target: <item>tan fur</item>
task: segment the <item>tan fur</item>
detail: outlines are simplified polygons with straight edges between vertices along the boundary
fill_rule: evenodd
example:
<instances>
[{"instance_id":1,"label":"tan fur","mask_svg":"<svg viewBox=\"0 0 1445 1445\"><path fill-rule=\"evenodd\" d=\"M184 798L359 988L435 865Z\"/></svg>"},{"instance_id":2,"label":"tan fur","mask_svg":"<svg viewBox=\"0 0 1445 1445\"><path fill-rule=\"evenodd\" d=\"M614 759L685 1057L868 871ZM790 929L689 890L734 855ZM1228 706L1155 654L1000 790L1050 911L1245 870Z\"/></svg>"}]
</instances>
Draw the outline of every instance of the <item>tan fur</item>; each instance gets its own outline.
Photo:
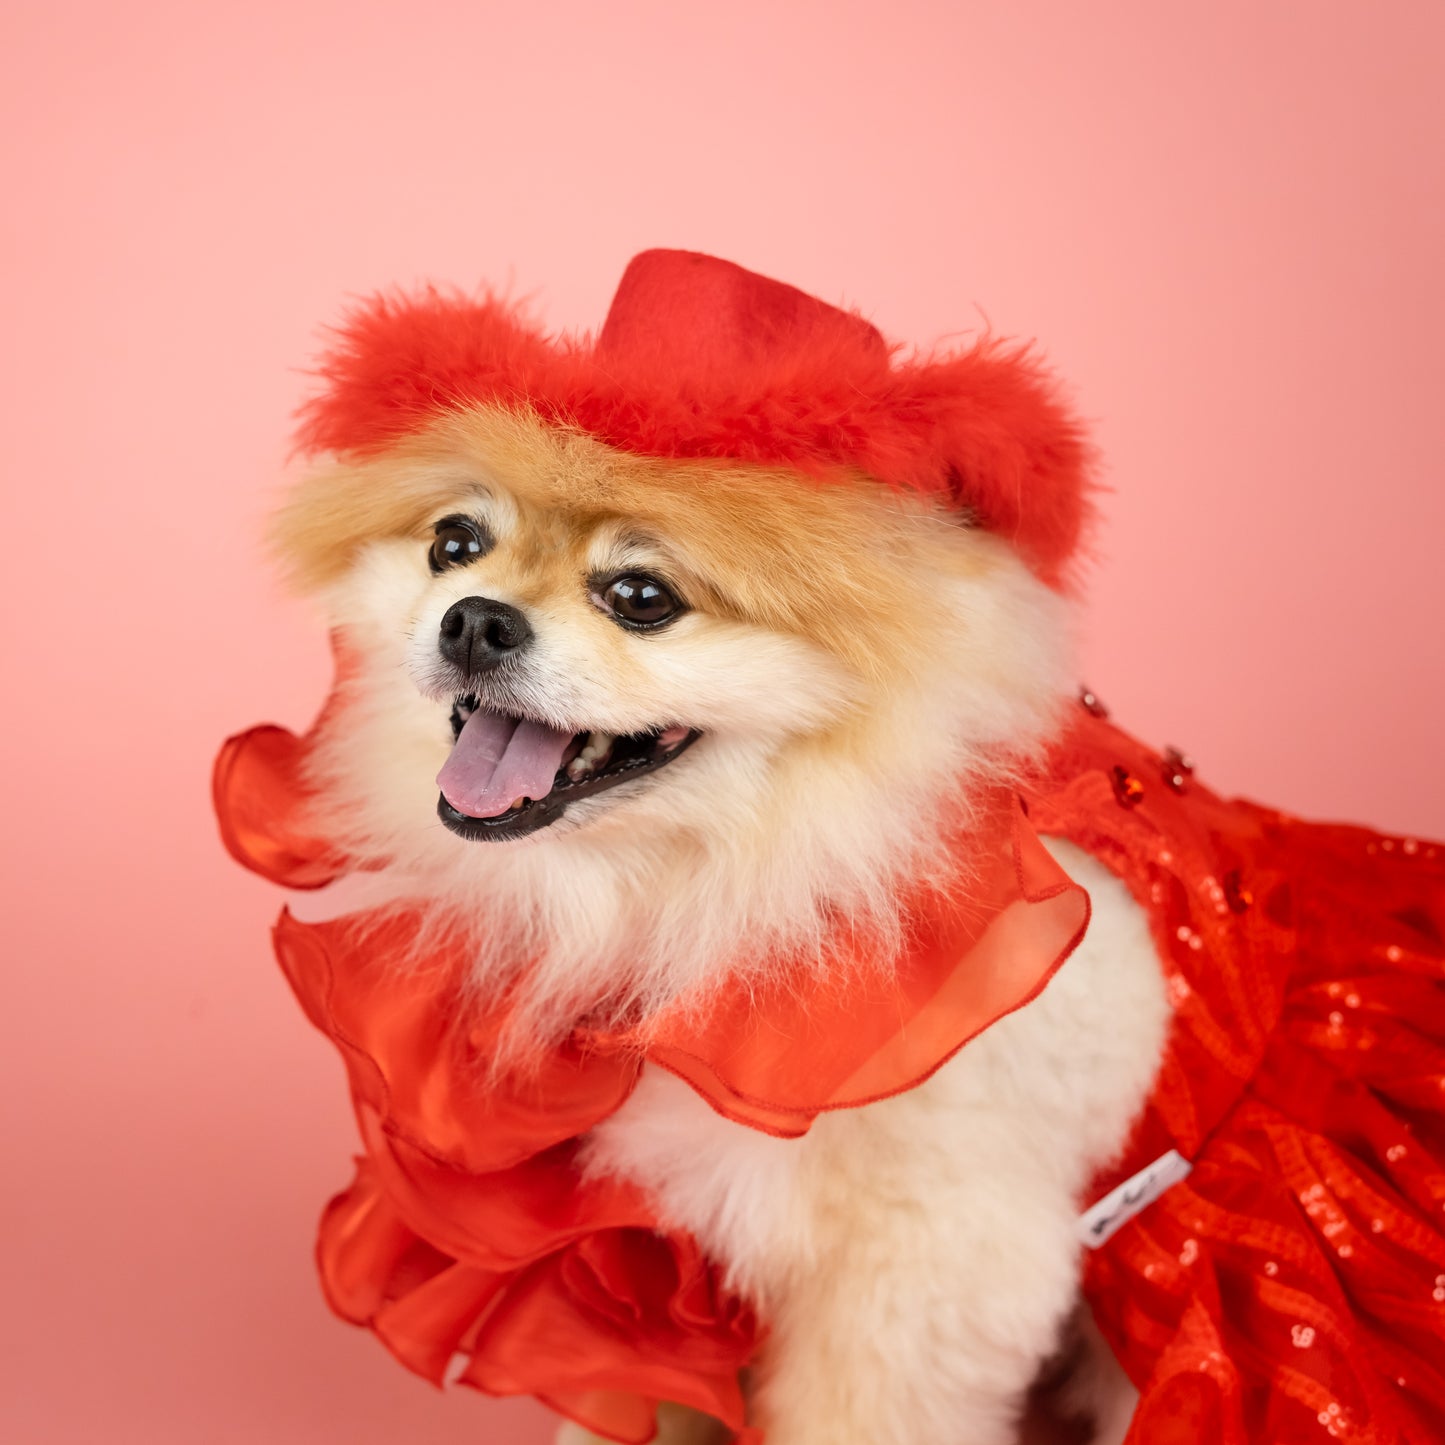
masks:
<instances>
[{"instance_id":1,"label":"tan fur","mask_svg":"<svg viewBox=\"0 0 1445 1445\"><path fill-rule=\"evenodd\" d=\"M913 621L928 604L925 584L936 571L970 573L987 566L986 553L953 544L962 524L932 505L885 491L860 476L820 483L786 471L694 461L661 461L618 453L586 434L558 430L527 414L481 408L447 417L369 462L327 470L303 482L276 519L271 536L287 570L302 590L318 590L342 576L364 544L388 538L426 540L431 519L456 502L474 478L497 478L524 514L525 530L513 543L511 564L525 580L517 595L534 602L575 590L589 537L609 527L648 557L659 553L693 605L726 617L806 637L864 673L875 672L891 651L895 666L919 660L897 655L899 644L921 634ZM648 546L658 538L673 538L672 546Z\"/></svg>"}]
</instances>

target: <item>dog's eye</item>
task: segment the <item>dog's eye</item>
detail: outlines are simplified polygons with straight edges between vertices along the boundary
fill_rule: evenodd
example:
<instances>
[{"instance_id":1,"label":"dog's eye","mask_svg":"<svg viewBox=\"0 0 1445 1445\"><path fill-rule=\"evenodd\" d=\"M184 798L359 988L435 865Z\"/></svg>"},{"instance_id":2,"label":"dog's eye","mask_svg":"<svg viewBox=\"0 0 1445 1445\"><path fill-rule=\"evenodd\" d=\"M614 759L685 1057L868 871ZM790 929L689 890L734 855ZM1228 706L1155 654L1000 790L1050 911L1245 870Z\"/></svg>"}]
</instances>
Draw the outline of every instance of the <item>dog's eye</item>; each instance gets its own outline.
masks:
<instances>
[{"instance_id":1,"label":"dog's eye","mask_svg":"<svg viewBox=\"0 0 1445 1445\"><path fill-rule=\"evenodd\" d=\"M627 574L610 581L594 595L600 606L625 626L637 629L656 628L669 621L683 610L683 604L664 584L652 577L642 574Z\"/></svg>"},{"instance_id":2,"label":"dog's eye","mask_svg":"<svg viewBox=\"0 0 1445 1445\"><path fill-rule=\"evenodd\" d=\"M490 551L493 543L489 534L474 521L463 517L446 517L435 525L435 538L428 552L429 567L437 575L448 568L472 562Z\"/></svg>"}]
</instances>

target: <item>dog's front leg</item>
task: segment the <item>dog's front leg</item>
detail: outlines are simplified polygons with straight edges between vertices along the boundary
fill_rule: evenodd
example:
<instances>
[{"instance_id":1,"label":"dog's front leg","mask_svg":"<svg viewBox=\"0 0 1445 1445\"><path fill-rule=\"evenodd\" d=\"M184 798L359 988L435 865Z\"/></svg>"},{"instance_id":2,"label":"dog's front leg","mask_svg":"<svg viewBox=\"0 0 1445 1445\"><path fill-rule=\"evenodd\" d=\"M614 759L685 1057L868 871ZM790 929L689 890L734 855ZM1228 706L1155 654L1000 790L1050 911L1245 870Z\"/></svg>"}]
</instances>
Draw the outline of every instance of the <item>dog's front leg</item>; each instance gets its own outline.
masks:
<instances>
[{"instance_id":1,"label":"dog's front leg","mask_svg":"<svg viewBox=\"0 0 1445 1445\"><path fill-rule=\"evenodd\" d=\"M771 1334L761 1366L755 1413L771 1445L1015 1445L1027 1390L1053 1348L1076 1295L1078 1271L1074 1202L1051 1168L992 1120L963 1119L938 1096L955 1092L943 1078L906 1099L821 1122L804 1146L812 1152L805 1191L814 1209L812 1258L785 1272L770 1312ZM946 1118L954 1139L939 1139Z\"/></svg>"},{"instance_id":2,"label":"dog's front leg","mask_svg":"<svg viewBox=\"0 0 1445 1445\"><path fill-rule=\"evenodd\" d=\"M737 1288L757 1304L770 1329L749 1412L771 1445L1014 1445L1025 1392L1058 1342L1059 1327L1075 1300L1079 1266L1075 1232L1077 1171L1037 1117L1039 1071L1020 1064L1005 1038L985 1038L926 1084L893 1100L821 1117L804 1139L780 1140L728 1124L672 1077L651 1070L628 1105L598 1132L592 1165L648 1181L671 1220L694 1231Z\"/></svg>"}]
</instances>

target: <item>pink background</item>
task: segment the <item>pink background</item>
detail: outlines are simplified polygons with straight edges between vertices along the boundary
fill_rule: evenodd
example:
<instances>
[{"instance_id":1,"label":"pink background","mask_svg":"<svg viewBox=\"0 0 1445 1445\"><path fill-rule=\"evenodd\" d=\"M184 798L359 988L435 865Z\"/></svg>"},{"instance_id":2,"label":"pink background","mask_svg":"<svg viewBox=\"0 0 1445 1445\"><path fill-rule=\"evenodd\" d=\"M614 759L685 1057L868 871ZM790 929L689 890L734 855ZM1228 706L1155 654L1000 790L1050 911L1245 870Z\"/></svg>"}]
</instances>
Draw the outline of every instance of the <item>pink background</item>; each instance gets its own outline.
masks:
<instances>
[{"instance_id":1,"label":"pink background","mask_svg":"<svg viewBox=\"0 0 1445 1445\"><path fill-rule=\"evenodd\" d=\"M206 803L208 763L225 734L265 717L303 725L327 682L322 637L304 610L279 598L255 546L318 331L349 294L425 278L510 281L559 326L597 324L628 255L654 244L707 249L866 310L893 336L922 342L979 325L1041 338L1098 432L1112 489L1086 616L1085 675L1136 732L1191 748L1209 782L1309 812L1445 834L1441 732L1442 504L1445 11L1439 4L760 3L81 4L10 5L3 47L4 451L6 986L0 1040L5 1089L0 1435L29 1442L527 1442L543 1438L537 1407L433 1392L323 1310L308 1259L314 1216L346 1175L353 1138L336 1061L303 1022L267 954L274 894L221 856Z\"/></svg>"}]
</instances>

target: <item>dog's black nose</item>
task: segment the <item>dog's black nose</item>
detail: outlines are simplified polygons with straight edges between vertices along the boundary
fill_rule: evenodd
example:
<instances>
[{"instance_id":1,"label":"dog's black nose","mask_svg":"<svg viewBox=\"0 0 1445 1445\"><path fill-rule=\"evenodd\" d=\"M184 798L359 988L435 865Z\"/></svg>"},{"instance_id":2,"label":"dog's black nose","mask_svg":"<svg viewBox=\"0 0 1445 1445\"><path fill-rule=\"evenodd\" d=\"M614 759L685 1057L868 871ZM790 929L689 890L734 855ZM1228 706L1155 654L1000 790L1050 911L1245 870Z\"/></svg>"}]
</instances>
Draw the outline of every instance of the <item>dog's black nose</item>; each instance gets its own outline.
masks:
<instances>
[{"instance_id":1,"label":"dog's black nose","mask_svg":"<svg viewBox=\"0 0 1445 1445\"><path fill-rule=\"evenodd\" d=\"M524 615L516 607L491 599L471 595L455 602L441 618L438 644L441 655L468 677L493 669L507 656L518 651L532 639L533 632Z\"/></svg>"}]
</instances>

